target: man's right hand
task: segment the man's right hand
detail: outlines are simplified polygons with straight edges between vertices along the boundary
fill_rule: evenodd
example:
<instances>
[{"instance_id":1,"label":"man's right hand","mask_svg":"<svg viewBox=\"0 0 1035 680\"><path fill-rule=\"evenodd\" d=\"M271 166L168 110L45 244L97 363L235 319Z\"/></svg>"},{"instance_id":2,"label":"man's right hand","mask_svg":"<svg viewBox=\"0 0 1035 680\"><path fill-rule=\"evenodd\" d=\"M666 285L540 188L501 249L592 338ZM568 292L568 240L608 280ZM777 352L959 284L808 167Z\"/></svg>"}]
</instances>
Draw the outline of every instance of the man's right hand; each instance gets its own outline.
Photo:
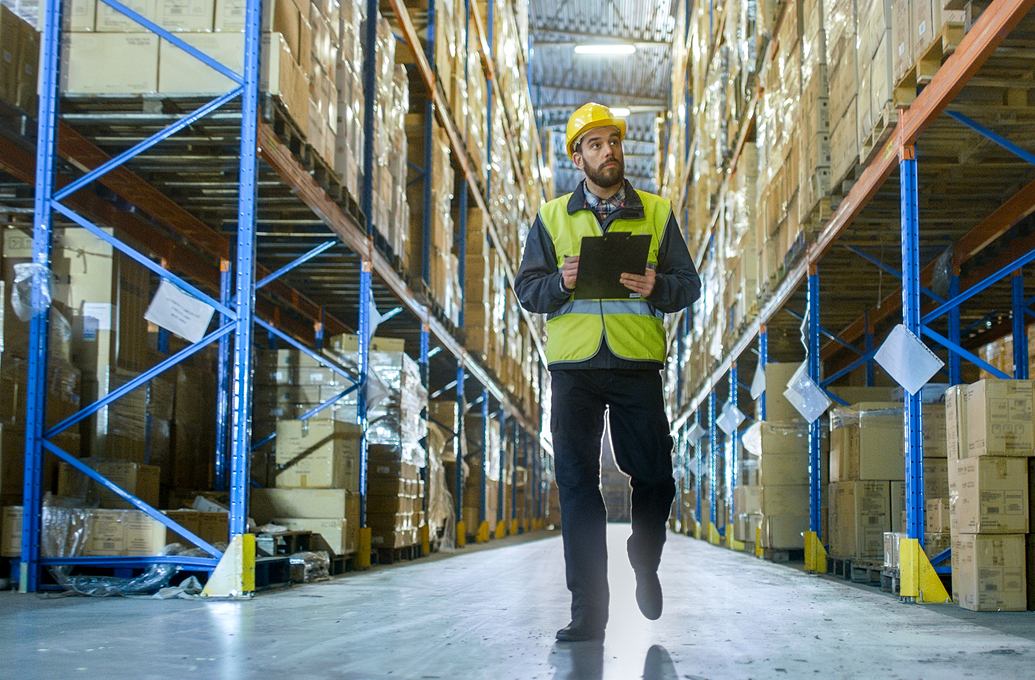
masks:
<instances>
[{"instance_id":1,"label":"man's right hand","mask_svg":"<svg viewBox=\"0 0 1035 680\"><path fill-rule=\"evenodd\" d=\"M564 260L563 266L561 267L562 279L564 287L568 290L574 290L578 272L579 256L567 256Z\"/></svg>"}]
</instances>

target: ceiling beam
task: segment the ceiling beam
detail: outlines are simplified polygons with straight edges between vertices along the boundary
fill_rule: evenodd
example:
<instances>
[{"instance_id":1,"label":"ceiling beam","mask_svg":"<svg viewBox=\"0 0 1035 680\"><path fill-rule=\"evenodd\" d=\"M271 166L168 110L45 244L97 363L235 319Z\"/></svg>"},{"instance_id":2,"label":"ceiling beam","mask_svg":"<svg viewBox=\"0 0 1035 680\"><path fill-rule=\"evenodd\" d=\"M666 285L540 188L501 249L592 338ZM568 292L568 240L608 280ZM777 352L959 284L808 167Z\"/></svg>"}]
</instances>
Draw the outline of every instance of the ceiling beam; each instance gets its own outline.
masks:
<instances>
[{"instance_id":1,"label":"ceiling beam","mask_svg":"<svg viewBox=\"0 0 1035 680\"><path fill-rule=\"evenodd\" d=\"M574 31L559 27L546 25L532 25L528 28L532 34L533 44L540 44L549 43L549 41L541 41L536 37L540 34L561 34L579 42L596 40L604 42L633 42L638 44L657 45L663 45L671 47L672 43L671 36L666 40L643 40L638 37L624 35L612 32L606 33L598 33L582 31Z\"/></svg>"},{"instance_id":2,"label":"ceiling beam","mask_svg":"<svg viewBox=\"0 0 1035 680\"><path fill-rule=\"evenodd\" d=\"M534 100L536 88L598 97L603 96L615 97L628 106L639 105L650 105L667 106L667 99L634 93L626 92L617 92L601 89L573 87L562 83L542 83L533 81L531 84Z\"/></svg>"}]
</instances>

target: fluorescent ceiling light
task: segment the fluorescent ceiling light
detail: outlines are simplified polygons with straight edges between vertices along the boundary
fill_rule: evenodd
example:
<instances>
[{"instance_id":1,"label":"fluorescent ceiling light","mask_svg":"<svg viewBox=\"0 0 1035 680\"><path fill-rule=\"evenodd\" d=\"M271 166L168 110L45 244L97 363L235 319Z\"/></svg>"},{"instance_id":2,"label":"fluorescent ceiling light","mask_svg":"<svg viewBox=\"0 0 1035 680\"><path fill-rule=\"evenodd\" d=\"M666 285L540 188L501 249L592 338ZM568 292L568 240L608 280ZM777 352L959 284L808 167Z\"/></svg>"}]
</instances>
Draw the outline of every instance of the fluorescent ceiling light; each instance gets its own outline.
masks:
<instances>
[{"instance_id":1,"label":"fluorescent ceiling light","mask_svg":"<svg viewBox=\"0 0 1035 680\"><path fill-rule=\"evenodd\" d=\"M613 116L620 118L627 118L631 112L629 108L625 107L609 107L611 112Z\"/></svg>"},{"instance_id":2,"label":"fluorescent ceiling light","mask_svg":"<svg viewBox=\"0 0 1035 680\"><path fill-rule=\"evenodd\" d=\"M574 49L576 54L587 55L610 56L623 56L633 54L636 50L636 45L627 43L594 43L590 44L577 44Z\"/></svg>"}]
</instances>

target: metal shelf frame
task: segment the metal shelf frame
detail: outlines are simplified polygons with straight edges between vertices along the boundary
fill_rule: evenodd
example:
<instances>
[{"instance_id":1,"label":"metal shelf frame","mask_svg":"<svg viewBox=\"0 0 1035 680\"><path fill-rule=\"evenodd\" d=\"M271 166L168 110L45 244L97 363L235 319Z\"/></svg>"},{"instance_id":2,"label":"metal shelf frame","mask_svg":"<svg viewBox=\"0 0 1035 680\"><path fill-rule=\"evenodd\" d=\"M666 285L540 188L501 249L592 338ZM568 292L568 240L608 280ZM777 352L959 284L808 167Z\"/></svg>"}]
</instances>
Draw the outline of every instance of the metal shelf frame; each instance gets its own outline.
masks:
<instances>
[{"instance_id":1,"label":"metal shelf frame","mask_svg":"<svg viewBox=\"0 0 1035 680\"><path fill-rule=\"evenodd\" d=\"M49 272L53 221L56 215L84 228L159 277L217 310L216 326L202 339L168 356L126 384L53 426L45 423L48 309L45 283L32 288L33 317L30 324L22 544L19 585L23 593L41 589L41 569L46 566L84 564L132 567L174 563L195 569L214 569L222 552L57 446L51 439L212 344L218 346L215 485L230 492L229 538L246 533L251 450L273 440L275 432L253 444L251 427L253 355L256 325L274 341L296 348L352 382L346 390L302 415L306 420L355 390L359 395L358 418L363 428L360 469L361 527L366 531L367 446L365 389L369 366L374 274L419 321L422 380L427 386L431 336L458 361L457 399L462 404L465 379L468 373L483 385L483 413L487 413L489 394L497 401L499 412L522 437L539 430L516 406L510 396L411 291L389 261L373 247L373 223L360 224L330 198L259 115L260 0L247 1L243 71L239 74L116 0L103 0L105 4L234 81L231 89L188 114L175 117L165 128L113 157L108 157L60 119L60 59L62 39L62 3L53 3L45 10L41 44L40 89L34 165L33 262ZM50 453L139 510L201 547L211 557L191 558L172 556L110 558L42 557L42 465L44 453ZM221 109L240 99L236 250L230 254L227 241L131 172L126 164L206 117L227 120ZM283 276L336 247L341 242L359 256L359 370L356 376L320 353L326 322L334 322L336 332L347 328L301 294L280 282ZM260 156L337 237L320 243L272 272L257 264L257 175ZM217 278L209 275L202 263L184 250L136 230L144 249L160 255L160 262L101 228L98 223L130 224L89 195L75 193L96 182L112 186L113 191L156 205L172 206L169 226L211 253L219 253ZM293 302L296 311L313 319L312 335L317 351L298 339L307 329L282 330L276 307L274 324L257 315L256 291L267 287ZM373 143L373 49L367 49L363 69L367 108L362 199L365 214L371 215ZM93 168L71 181L58 181L60 155L77 152L91 157ZM31 159L19 148L6 143L4 169L29 182ZM481 208L486 206L463 152L460 164ZM377 0L367 0L368 16L378 11ZM371 27L377 27L371 20L365 38L372 47ZM82 212L100 213L102 219L90 220ZM452 119L438 101L440 117ZM159 347L168 348L168 334L164 334ZM462 414L454 432L462 434ZM219 295L209 294L216 279Z\"/></svg>"},{"instance_id":2,"label":"metal shelf frame","mask_svg":"<svg viewBox=\"0 0 1035 680\"><path fill-rule=\"evenodd\" d=\"M1035 262L1035 246L1024 236L1020 247L979 269L962 291L958 266L1035 209L1030 185L1024 187L985 220L979 223L954 246L956 257L947 297L942 297L920 283L933 264L920 268L920 214L916 143L924 131L942 113L1023 160L1035 164L1034 155L959 112L947 110L955 98L1035 5L1032 0L995 0L984 11L953 54L901 116L892 136L872 159L805 254L790 271L716 367L673 419L673 431L678 440L685 437L701 410L708 411L711 456L715 450L714 437L715 389L729 375L733 392L736 388L735 377L737 361L757 337L759 371L769 361L767 321L786 309L787 302L805 285L806 314L790 313L806 322L805 342L808 375L825 389L847 374L864 367L867 385L873 384L875 343L874 324L898 311L907 330L934 342L948 352L947 370L950 384L960 384L963 359L1002 379L1028 379L1026 330L1029 318L1035 318L1034 299L1025 294L1023 268ZM868 312L846 332L834 333L820 326L819 267L824 255L837 245L839 236L855 221L897 168L900 205L901 270L895 269L857 246L846 246L854 255L902 281L897 304L885 299L874 314ZM967 301L1009 277L1011 289L1011 330L1014 341L1014 371L1011 375L995 368L961 345L960 308ZM922 420L921 394L905 397L903 423L904 427L907 535L923 545L924 511ZM809 426L809 530L820 535L822 498L819 419ZM846 348L859 356L826 378L822 376L823 361ZM697 457L697 518L702 516L701 488L702 456ZM947 338L929 325L946 316L948 331ZM766 396L764 390L757 404L762 421L766 419ZM710 514L713 523L716 511L713 485ZM931 561L937 565L945 561L948 550ZM852 343L860 336L864 341L861 349ZM820 344L823 336L832 340L825 348ZM924 295L933 303L922 310Z\"/></svg>"}]
</instances>

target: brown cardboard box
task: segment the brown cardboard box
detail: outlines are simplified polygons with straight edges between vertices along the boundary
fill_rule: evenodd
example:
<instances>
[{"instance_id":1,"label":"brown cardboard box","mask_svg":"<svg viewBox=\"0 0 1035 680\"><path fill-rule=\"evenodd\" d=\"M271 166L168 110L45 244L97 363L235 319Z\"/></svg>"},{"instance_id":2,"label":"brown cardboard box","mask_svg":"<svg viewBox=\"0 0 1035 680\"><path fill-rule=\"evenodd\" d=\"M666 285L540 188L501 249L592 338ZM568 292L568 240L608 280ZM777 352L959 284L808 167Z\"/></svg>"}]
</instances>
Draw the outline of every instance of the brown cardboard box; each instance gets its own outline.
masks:
<instances>
[{"instance_id":1,"label":"brown cardboard box","mask_svg":"<svg viewBox=\"0 0 1035 680\"><path fill-rule=\"evenodd\" d=\"M290 517L310 519L333 517L347 517L347 510L350 497L355 497L358 501L358 494L341 489L295 489L270 488L252 490L250 512L257 522L264 523L271 521L275 517Z\"/></svg>"},{"instance_id":2,"label":"brown cardboard box","mask_svg":"<svg viewBox=\"0 0 1035 680\"><path fill-rule=\"evenodd\" d=\"M923 430L923 448L924 458L947 458L946 415L946 408L944 404L924 404L922 408Z\"/></svg>"},{"instance_id":3,"label":"brown cardboard box","mask_svg":"<svg viewBox=\"0 0 1035 680\"><path fill-rule=\"evenodd\" d=\"M172 32L211 32L213 28L215 0L158 0L158 8L159 24L164 28Z\"/></svg>"},{"instance_id":4,"label":"brown cardboard box","mask_svg":"<svg viewBox=\"0 0 1035 680\"><path fill-rule=\"evenodd\" d=\"M213 94L226 92L236 86L231 80L167 41L162 39L159 50L158 92L168 94ZM243 67L244 33L205 33L181 33L176 36L239 74Z\"/></svg>"},{"instance_id":5,"label":"brown cardboard box","mask_svg":"<svg viewBox=\"0 0 1035 680\"><path fill-rule=\"evenodd\" d=\"M872 560L881 560L883 556L883 533L891 530L890 483L885 481L856 481L852 482L835 482L830 485L830 544L831 554L836 557Z\"/></svg>"},{"instance_id":6,"label":"brown cardboard box","mask_svg":"<svg viewBox=\"0 0 1035 680\"><path fill-rule=\"evenodd\" d=\"M292 531L308 531L318 534L332 554L339 555L349 551L348 540L348 521L343 518L274 518L273 523L283 526ZM320 549L320 545L312 545L311 549Z\"/></svg>"},{"instance_id":7,"label":"brown cardboard box","mask_svg":"<svg viewBox=\"0 0 1035 680\"><path fill-rule=\"evenodd\" d=\"M950 479L950 511L955 533L1008 534L1027 533L1029 516L1028 497L1028 462L1020 458L984 457L956 461Z\"/></svg>"},{"instance_id":8,"label":"brown cardboard box","mask_svg":"<svg viewBox=\"0 0 1035 680\"><path fill-rule=\"evenodd\" d=\"M784 363L770 362L765 365L766 397L766 421L773 422L804 422L801 416L791 403L787 401L783 394L791 377L800 366L800 363Z\"/></svg>"},{"instance_id":9,"label":"brown cardboard box","mask_svg":"<svg viewBox=\"0 0 1035 680\"><path fill-rule=\"evenodd\" d=\"M144 556L160 554L166 544L166 537L167 529L163 524L142 513L135 511L121 511L125 514L122 520L123 526L123 554L134 556Z\"/></svg>"},{"instance_id":10,"label":"brown cardboard box","mask_svg":"<svg viewBox=\"0 0 1035 680\"><path fill-rule=\"evenodd\" d=\"M800 454L808 451L808 427L802 421L778 422L772 420L760 422L761 454L766 455L770 454L787 455Z\"/></svg>"},{"instance_id":11,"label":"brown cardboard box","mask_svg":"<svg viewBox=\"0 0 1035 680\"><path fill-rule=\"evenodd\" d=\"M924 488L925 498L940 497L947 497L949 488L948 475L948 459L940 458L924 458L923 462Z\"/></svg>"},{"instance_id":12,"label":"brown cardboard box","mask_svg":"<svg viewBox=\"0 0 1035 680\"><path fill-rule=\"evenodd\" d=\"M141 26L134 21L128 16L102 2L97 2L95 30L99 32L137 32L143 30ZM159 24L158 7L159 0L128 0L124 4L131 9L151 20Z\"/></svg>"},{"instance_id":13,"label":"brown cardboard box","mask_svg":"<svg viewBox=\"0 0 1035 680\"><path fill-rule=\"evenodd\" d=\"M767 515L789 515L808 514L809 508L809 485L762 486L762 496L761 511Z\"/></svg>"},{"instance_id":14,"label":"brown cardboard box","mask_svg":"<svg viewBox=\"0 0 1035 680\"><path fill-rule=\"evenodd\" d=\"M734 488L734 508L736 512L741 514L761 512L762 506L762 488L758 486L738 486Z\"/></svg>"},{"instance_id":15,"label":"brown cardboard box","mask_svg":"<svg viewBox=\"0 0 1035 680\"><path fill-rule=\"evenodd\" d=\"M229 515L225 512L199 512L199 536L210 543L225 542L229 542Z\"/></svg>"},{"instance_id":16,"label":"brown cardboard box","mask_svg":"<svg viewBox=\"0 0 1035 680\"><path fill-rule=\"evenodd\" d=\"M986 379L967 386L966 402L967 457L986 456L1020 456L1029 457L1035 455L1035 423L1033 419L1033 382L1026 380L1002 380Z\"/></svg>"},{"instance_id":17,"label":"brown cardboard box","mask_svg":"<svg viewBox=\"0 0 1035 680\"><path fill-rule=\"evenodd\" d=\"M764 515L761 524L761 537L763 547L773 549L800 549L804 547L803 533L808 530L809 522L809 515L805 514L779 515Z\"/></svg>"},{"instance_id":18,"label":"brown cardboard box","mask_svg":"<svg viewBox=\"0 0 1035 680\"><path fill-rule=\"evenodd\" d=\"M159 37L151 33L71 33L65 35L62 45L61 91L67 93L90 94L136 94L157 92L158 77ZM105 5L104 8L113 11Z\"/></svg>"},{"instance_id":19,"label":"brown cardboard box","mask_svg":"<svg viewBox=\"0 0 1035 680\"><path fill-rule=\"evenodd\" d=\"M904 480L904 448L901 404L894 402L861 402L853 405L850 410L842 411L847 421L844 427L840 428L843 432L839 458L831 457L831 481L883 480Z\"/></svg>"},{"instance_id":20,"label":"brown cardboard box","mask_svg":"<svg viewBox=\"0 0 1035 680\"><path fill-rule=\"evenodd\" d=\"M358 491L358 467L360 430L357 426L335 421L318 421L282 420L277 423L276 458L278 469L275 482L278 487L313 488L345 488Z\"/></svg>"},{"instance_id":21,"label":"brown cardboard box","mask_svg":"<svg viewBox=\"0 0 1035 680\"><path fill-rule=\"evenodd\" d=\"M948 388L945 394L945 402L946 416L945 420L946 434L946 447L948 460L966 458L966 444L968 437L966 430L966 385L956 385Z\"/></svg>"},{"instance_id":22,"label":"brown cardboard box","mask_svg":"<svg viewBox=\"0 0 1035 680\"><path fill-rule=\"evenodd\" d=\"M164 511L168 517L196 535L199 535L200 527L200 513L195 510L183 509L185 510L168 510ZM167 529L165 540L167 544L176 543L180 543L186 546L193 546L193 542L184 536L176 532L171 529Z\"/></svg>"},{"instance_id":23,"label":"brown cardboard box","mask_svg":"<svg viewBox=\"0 0 1035 680\"><path fill-rule=\"evenodd\" d=\"M933 498L925 496L925 532L930 533L950 533L950 504L948 498Z\"/></svg>"},{"instance_id":24,"label":"brown cardboard box","mask_svg":"<svg viewBox=\"0 0 1035 680\"><path fill-rule=\"evenodd\" d=\"M924 546L925 554L930 558L934 557L945 550L951 547L952 542L950 533L947 531L940 533L925 533L924 542Z\"/></svg>"},{"instance_id":25,"label":"brown cardboard box","mask_svg":"<svg viewBox=\"0 0 1035 680\"><path fill-rule=\"evenodd\" d=\"M792 454L781 454L763 453L759 458L759 475L760 483L765 486L805 485L809 483L809 465L808 452L807 448Z\"/></svg>"},{"instance_id":26,"label":"brown cardboard box","mask_svg":"<svg viewBox=\"0 0 1035 680\"><path fill-rule=\"evenodd\" d=\"M93 459L89 458L82 461L110 481L149 505L156 508L159 503L159 488L161 469L155 466L126 461ZM133 507L114 493L89 480L86 476L66 463L62 463L59 468L58 481L58 495L85 499L90 503L97 502L100 508L117 509L128 509Z\"/></svg>"},{"instance_id":27,"label":"brown cardboard box","mask_svg":"<svg viewBox=\"0 0 1035 680\"><path fill-rule=\"evenodd\" d=\"M4 506L0 512L0 557L16 557L20 555L21 551L22 521L22 506Z\"/></svg>"},{"instance_id":28,"label":"brown cardboard box","mask_svg":"<svg viewBox=\"0 0 1035 680\"><path fill-rule=\"evenodd\" d=\"M87 540L83 550L83 555L100 556L115 556L124 554L126 546L126 536L124 528L125 510L97 509L90 512L87 536Z\"/></svg>"},{"instance_id":29,"label":"brown cardboard box","mask_svg":"<svg viewBox=\"0 0 1035 680\"><path fill-rule=\"evenodd\" d=\"M1022 534L1002 535L958 534L954 536L952 549L953 597L961 607L975 611L1024 611L1027 605L1025 568L1026 564L1026 537Z\"/></svg>"},{"instance_id":30,"label":"brown cardboard box","mask_svg":"<svg viewBox=\"0 0 1035 680\"><path fill-rule=\"evenodd\" d=\"M905 498L906 494L905 482L892 481L889 486L890 516L893 532L902 532L906 531L906 502Z\"/></svg>"},{"instance_id":31,"label":"brown cardboard box","mask_svg":"<svg viewBox=\"0 0 1035 680\"><path fill-rule=\"evenodd\" d=\"M1026 554L1026 558L1025 562L1026 570L1026 586L1027 610L1035 610L1035 534L1028 534L1025 536ZM2 549L3 543L0 541L0 554L3 554Z\"/></svg>"}]
</instances>

